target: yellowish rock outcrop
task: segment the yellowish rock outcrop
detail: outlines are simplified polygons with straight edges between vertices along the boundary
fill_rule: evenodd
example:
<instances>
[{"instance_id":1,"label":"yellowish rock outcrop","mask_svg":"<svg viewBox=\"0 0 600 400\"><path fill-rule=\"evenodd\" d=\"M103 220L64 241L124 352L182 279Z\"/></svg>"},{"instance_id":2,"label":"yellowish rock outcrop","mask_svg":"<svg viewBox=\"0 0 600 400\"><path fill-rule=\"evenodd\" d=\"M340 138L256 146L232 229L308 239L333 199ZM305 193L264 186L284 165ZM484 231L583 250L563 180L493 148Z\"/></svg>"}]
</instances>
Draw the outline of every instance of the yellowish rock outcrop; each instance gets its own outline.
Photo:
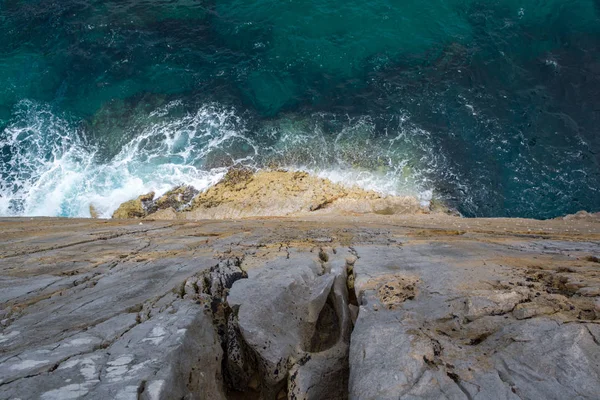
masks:
<instances>
[{"instance_id":1,"label":"yellowish rock outcrop","mask_svg":"<svg viewBox=\"0 0 600 400\"><path fill-rule=\"evenodd\" d=\"M117 219L137 218L160 219L233 219L238 218L294 216L327 214L332 215L360 215L364 214L397 215L448 212L444 207L423 207L415 196L391 196L355 187L349 187L303 172L276 170L262 170L257 172L243 168L231 168L219 183L200 193L190 186L179 186L155 200L153 192L122 204L112 216Z\"/></svg>"},{"instance_id":2,"label":"yellowish rock outcrop","mask_svg":"<svg viewBox=\"0 0 600 400\"><path fill-rule=\"evenodd\" d=\"M365 214L369 213L382 214L412 214L424 212L416 198L407 196L387 196L355 187L349 188L309 174L305 172L275 171L259 171L255 173L247 170L231 169L221 182L195 197L189 210L179 214L182 219L213 219L300 215L310 213Z\"/></svg>"},{"instance_id":3,"label":"yellowish rock outcrop","mask_svg":"<svg viewBox=\"0 0 600 400\"><path fill-rule=\"evenodd\" d=\"M152 201L154 197L154 192L152 192L147 194L139 196L138 198L122 203L117 210L113 213L112 218L115 219L123 219L142 218L146 216L147 214L145 203Z\"/></svg>"}]
</instances>

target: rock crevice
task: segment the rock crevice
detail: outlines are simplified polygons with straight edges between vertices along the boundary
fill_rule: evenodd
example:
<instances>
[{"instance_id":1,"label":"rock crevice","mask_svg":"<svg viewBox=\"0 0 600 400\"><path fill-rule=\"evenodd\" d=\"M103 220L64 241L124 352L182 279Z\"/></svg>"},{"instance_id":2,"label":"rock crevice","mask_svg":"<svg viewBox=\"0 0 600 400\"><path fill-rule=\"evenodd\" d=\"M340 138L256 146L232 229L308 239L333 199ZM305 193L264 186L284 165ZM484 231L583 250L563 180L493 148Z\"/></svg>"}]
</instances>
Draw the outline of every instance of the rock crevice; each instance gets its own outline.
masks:
<instances>
[{"instance_id":1,"label":"rock crevice","mask_svg":"<svg viewBox=\"0 0 600 400\"><path fill-rule=\"evenodd\" d=\"M2 220L4 236L0 239L0 398L175 399L396 399L400 398L505 399L594 399L600 391L600 306L597 256L600 252L600 226L596 222L550 221L527 223L534 234L527 236L519 226L516 237L497 220L465 220L432 221L428 218L392 221L375 219L361 227L354 217L346 219L174 222L144 221L141 228L138 221ZM537 233L551 227L553 233L542 237Z\"/></svg>"}]
</instances>

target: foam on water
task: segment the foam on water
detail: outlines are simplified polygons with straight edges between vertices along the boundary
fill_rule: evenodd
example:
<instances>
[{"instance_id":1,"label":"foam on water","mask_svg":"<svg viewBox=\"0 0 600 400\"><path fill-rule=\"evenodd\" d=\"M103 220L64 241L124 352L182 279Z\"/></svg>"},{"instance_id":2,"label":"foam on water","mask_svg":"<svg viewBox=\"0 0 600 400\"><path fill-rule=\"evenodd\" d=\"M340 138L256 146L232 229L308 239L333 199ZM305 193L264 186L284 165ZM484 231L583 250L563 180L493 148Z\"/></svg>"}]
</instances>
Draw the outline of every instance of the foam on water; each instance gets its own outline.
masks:
<instances>
[{"instance_id":1,"label":"foam on water","mask_svg":"<svg viewBox=\"0 0 600 400\"><path fill-rule=\"evenodd\" d=\"M107 218L123 202L151 191L159 195L180 184L189 184L202 191L218 182L226 172L228 165L240 164L258 168L275 164L279 167L306 171L342 184L357 186L387 194L419 195L425 203L431 199L431 191L418 184L416 172L407 168L410 147L384 148L400 139L396 136L375 143L373 134L374 124L363 118L346 120L337 134L329 135L324 133L322 114L300 119L287 116L262 127L257 139L251 137L245 122L234 109L213 104L200 107L197 111L172 117L170 113L182 104L172 102L151 112L147 117L149 122L110 159L102 159L97 145L90 143L83 128L66 117L55 115L49 106L24 100L18 106L12 122L1 132L0 143L4 158L0 170L0 216L53 216L90 217L89 205L93 205L101 217ZM370 151L378 154L378 160L373 165L373 155Z\"/></svg>"},{"instance_id":2,"label":"foam on water","mask_svg":"<svg viewBox=\"0 0 600 400\"><path fill-rule=\"evenodd\" d=\"M432 177L443 171L447 174L452 174L452 169L445 158L444 153L431 139L431 134L413 124L409 115L401 111L394 117L373 118L369 116L351 117L347 115L340 115L321 113L314 114L309 118L290 115L265 125L260 133L261 137L272 137L273 141L263 147L268 159L264 164L275 163L294 170L302 170L347 186L356 186L384 194L414 196L422 200L424 207L431 201L435 187ZM460 179L455 174L452 179Z\"/></svg>"},{"instance_id":3,"label":"foam on water","mask_svg":"<svg viewBox=\"0 0 600 400\"><path fill-rule=\"evenodd\" d=\"M170 124L152 125L124 147L118 154L108 161L99 160L96 156L96 149L85 141L83 133L65 119L55 116L47 106L25 101L20 104L16 120L1 133L0 148L11 157L2 163L0 187L0 214L5 215L89 217L89 205L93 205L102 217L109 217L120 203L153 190L159 195L179 184L189 184L201 190L219 181L227 169L222 168L202 169L190 161L198 150L201 154L212 147L219 146L237 136L229 130L221 128L224 116L208 108ZM193 140L199 131L189 128L194 124L201 124L207 122L214 130L199 132L208 143L199 150Z\"/></svg>"},{"instance_id":4,"label":"foam on water","mask_svg":"<svg viewBox=\"0 0 600 400\"><path fill-rule=\"evenodd\" d=\"M119 202L153 189L160 192L177 183L191 183L201 188L213 183L227 167L239 162L250 166L304 169L346 184L356 184L386 193L433 195L466 216L551 218L580 210L600 211L600 114L598 110L600 46L600 2L596 0L502 0L494 1L466 0L320 0L310 1L224 0L216 2L172 1L33 0L0 2L0 202L1 215L46 215L87 216L91 202L107 217Z\"/></svg>"},{"instance_id":5,"label":"foam on water","mask_svg":"<svg viewBox=\"0 0 600 400\"><path fill-rule=\"evenodd\" d=\"M348 186L356 186L367 190L371 190L386 195L390 195L413 196L419 199L422 207L429 207L433 196L433 190L429 189L424 189L418 190L416 185L409 189L404 184L404 190L399 190L398 180L398 176L391 173L382 174L373 171L345 170L337 168L333 169L318 170L306 169L307 172L314 174L321 178L327 179L333 182Z\"/></svg>"}]
</instances>

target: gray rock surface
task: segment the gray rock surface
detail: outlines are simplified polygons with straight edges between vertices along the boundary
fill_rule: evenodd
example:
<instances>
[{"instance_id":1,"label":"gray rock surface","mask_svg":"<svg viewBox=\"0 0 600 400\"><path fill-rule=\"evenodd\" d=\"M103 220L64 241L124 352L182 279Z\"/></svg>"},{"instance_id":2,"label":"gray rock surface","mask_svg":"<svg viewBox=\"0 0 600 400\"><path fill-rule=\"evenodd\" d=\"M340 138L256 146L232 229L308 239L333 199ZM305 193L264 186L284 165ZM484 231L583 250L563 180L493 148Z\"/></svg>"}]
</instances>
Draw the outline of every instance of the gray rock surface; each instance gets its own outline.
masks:
<instances>
[{"instance_id":1,"label":"gray rock surface","mask_svg":"<svg viewBox=\"0 0 600 400\"><path fill-rule=\"evenodd\" d=\"M346 268L344 258L331 260L329 253L322 250L317 257L294 251L284 258L277 258L267 262L259 268L248 270L248 279L235 281L228 297L229 306L237 313L236 328L240 333L242 341L255 352L254 368L261 378L260 392L263 398L272 398L287 387L288 395L296 399L344 398L347 382L347 356L351 327L351 321L347 305Z\"/></svg>"},{"instance_id":2,"label":"gray rock surface","mask_svg":"<svg viewBox=\"0 0 600 400\"><path fill-rule=\"evenodd\" d=\"M600 224L586 220L469 220L447 217L395 217L221 221L122 221L0 218L0 399L414 399L597 399L600 392L600 263Z\"/></svg>"},{"instance_id":3,"label":"gray rock surface","mask_svg":"<svg viewBox=\"0 0 600 400\"><path fill-rule=\"evenodd\" d=\"M521 271L503 263L517 256L520 261L535 260L538 243L521 243L519 253L488 243L460 241L450 245L432 242L415 243L385 250L364 246L355 248L359 259L355 264L356 288L361 304L358 319L352 335L350 354L350 398L361 399L423 398L490 399L594 399L600 392L600 352L599 343L592 332L596 330L598 314L590 313L591 303L573 293L555 294L555 288L532 278L532 271ZM584 251L597 252L597 243L554 243L552 263L570 265L574 254ZM387 307L384 300L387 292L375 289L389 285L400 291L407 289L398 284L398 277L417 282L413 299Z\"/></svg>"}]
</instances>

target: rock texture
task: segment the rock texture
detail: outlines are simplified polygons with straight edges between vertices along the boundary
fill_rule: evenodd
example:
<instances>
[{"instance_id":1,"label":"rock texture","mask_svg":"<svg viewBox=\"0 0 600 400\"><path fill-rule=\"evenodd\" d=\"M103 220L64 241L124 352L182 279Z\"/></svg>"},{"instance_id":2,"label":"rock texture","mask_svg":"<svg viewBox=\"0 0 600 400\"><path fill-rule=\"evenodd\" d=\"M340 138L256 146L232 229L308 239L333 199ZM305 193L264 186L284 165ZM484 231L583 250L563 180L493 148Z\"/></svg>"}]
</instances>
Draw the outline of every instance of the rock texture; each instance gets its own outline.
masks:
<instances>
[{"instance_id":1,"label":"rock texture","mask_svg":"<svg viewBox=\"0 0 600 400\"><path fill-rule=\"evenodd\" d=\"M156 199L154 192L139 196L138 198L125 202L116 209L111 218L118 219L129 219L142 218L152 214L154 219L176 219L176 212L181 211L189 207L192 200L200 191L188 185L183 185L174 188ZM92 210L92 206L90 206L90 213L93 218L97 217Z\"/></svg>"},{"instance_id":2,"label":"rock texture","mask_svg":"<svg viewBox=\"0 0 600 400\"><path fill-rule=\"evenodd\" d=\"M429 213L433 208L437 212L448 212L442 207L422 206L417 198L409 196L388 196L354 187L350 188L302 172L276 171L267 170L255 172L246 169L232 168L219 183L200 193L192 187L186 186L177 187L154 201L153 192L122 204L113 215L114 219L143 218L162 220L189 219L193 220L260 217L336 214L377 214L384 215Z\"/></svg>"},{"instance_id":3,"label":"rock texture","mask_svg":"<svg viewBox=\"0 0 600 400\"><path fill-rule=\"evenodd\" d=\"M194 200L190 211L184 213L183 217L190 219L238 218L243 217L296 215L319 211L328 212L363 214L370 213L391 215L392 214L412 214L424 211L416 198L407 196L387 196L357 188L349 188L302 172L272 171L260 171L256 173L241 173L233 168L225 177L223 181L197 196Z\"/></svg>"},{"instance_id":4,"label":"rock texture","mask_svg":"<svg viewBox=\"0 0 600 400\"><path fill-rule=\"evenodd\" d=\"M593 219L539 221L490 219L464 219L442 215L342 217L322 215L317 218L228 221L147 221L37 219L0 219L0 399L419 399L597 399L600 387L600 224Z\"/></svg>"},{"instance_id":5,"label":"rock texture","mask_svg":"<svg viewBox=\"0 0 600 400\"><path fill-rule=\"evenodd\" d=\"M112 218L117 219L128 219L141 218L147 216L149 208L152 206L155 194L154 192L150 192L150 193L142 195L135 199L122 203L113 213ZM92 211L90 207L90 213L93 218Z\"/></svg>"}]
</instances>

